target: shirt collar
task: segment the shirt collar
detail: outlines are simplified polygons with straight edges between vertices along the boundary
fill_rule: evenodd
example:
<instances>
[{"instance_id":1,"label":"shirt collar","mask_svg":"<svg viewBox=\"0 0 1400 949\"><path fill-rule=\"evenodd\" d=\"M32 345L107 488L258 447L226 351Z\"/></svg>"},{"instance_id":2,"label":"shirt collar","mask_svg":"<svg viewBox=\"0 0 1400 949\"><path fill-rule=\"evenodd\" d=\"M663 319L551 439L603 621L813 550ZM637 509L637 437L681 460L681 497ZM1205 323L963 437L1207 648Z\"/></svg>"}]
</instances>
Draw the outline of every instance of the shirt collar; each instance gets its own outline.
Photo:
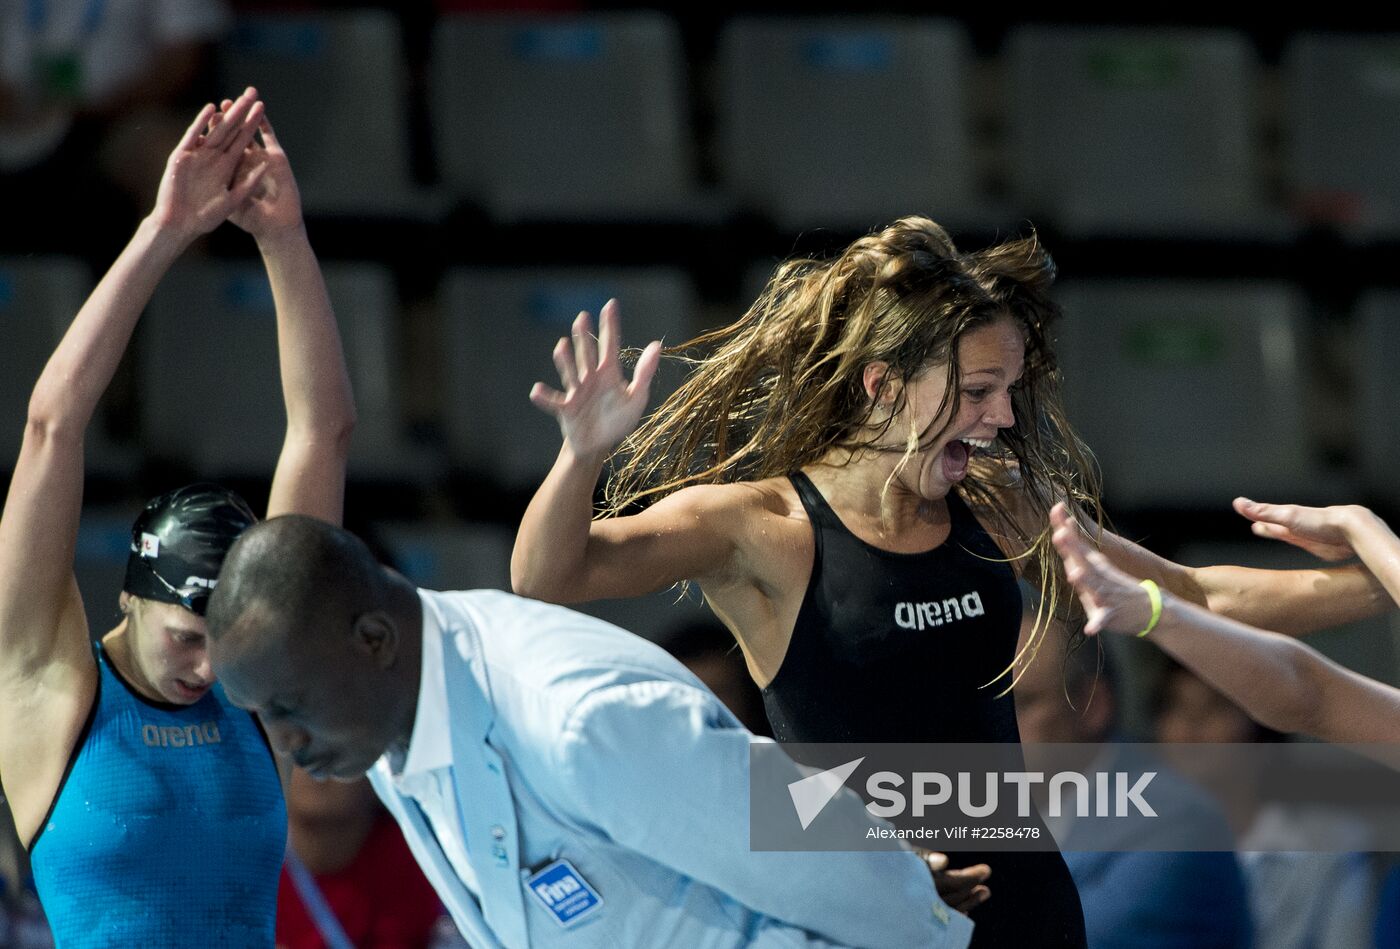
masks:
<instances>
[{"instance_id":1,"label":"shirt collar","mask_svg":"<svg viewBox=\"0 0 1400 949\"><path fill-rule=\"evenodd\" d=\"M402 768L396 776L402 779L450 766L452 762L451 742L444 662L443 632L436 611L426 597L419 593L422 600L422 637L420 686L414 724Z\"/></svg>"}]
</instances>

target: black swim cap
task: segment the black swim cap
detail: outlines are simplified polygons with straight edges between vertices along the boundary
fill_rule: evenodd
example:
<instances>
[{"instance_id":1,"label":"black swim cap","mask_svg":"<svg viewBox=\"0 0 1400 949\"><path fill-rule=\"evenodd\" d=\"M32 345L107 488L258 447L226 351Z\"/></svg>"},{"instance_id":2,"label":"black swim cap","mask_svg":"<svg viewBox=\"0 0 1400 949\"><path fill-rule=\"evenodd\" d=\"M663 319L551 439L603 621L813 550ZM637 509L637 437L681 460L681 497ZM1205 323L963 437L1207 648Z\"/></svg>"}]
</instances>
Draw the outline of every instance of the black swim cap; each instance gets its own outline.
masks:
<instances>
[{"instance_id":1,"label":"black swim cap","mask_svg":"<svg viewBox=\"0 0 1400 949\"><path fill-rule=\"evenodd\" d=\"M235 493L214 484L200 483L176 489L149 502L134 524L123 590L131 595L180 605L202 616L226 553L240 534L257 520L247 503Z\"/></svg>"}]
</instances>

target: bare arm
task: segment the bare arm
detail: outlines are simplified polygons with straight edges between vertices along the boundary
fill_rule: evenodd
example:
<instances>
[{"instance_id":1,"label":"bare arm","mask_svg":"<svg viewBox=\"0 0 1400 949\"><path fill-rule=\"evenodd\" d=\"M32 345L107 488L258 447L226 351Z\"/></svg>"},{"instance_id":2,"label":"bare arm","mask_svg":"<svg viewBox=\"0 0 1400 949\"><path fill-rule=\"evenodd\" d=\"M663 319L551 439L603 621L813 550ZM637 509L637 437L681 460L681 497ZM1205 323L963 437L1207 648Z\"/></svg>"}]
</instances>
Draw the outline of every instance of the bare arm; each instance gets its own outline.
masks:
<instances>
[{"instance_id":1,"label":"bare arm","mask_svg":"<svg viewBox=\"0 0 1400 949\"><path fill-rule=\"evenodd\" d=\"M1253 522L1252 529L1257 536L1280 540L1296 545L1325 560L1334 561L1359 558L1393 602L1400 603L1400 540L1384 521L1367 508L1357 505L1318 507L1259 503L1245 498L1236 498L1235 509Z\"/></svg>"},{"instance_id":2,"label":"bare arm","mask_svg":"<svg viewBox=\"0 0 1400 949\"><path fill-rule=\"evenodd\" d=\"M1089 517L1076 518L1112 564L1131 576L1151 579L1179 598L1244 623L1298 636L1377 615L1392 604L1383 586L1365 566L1353 565L1295 570L1270 570L1229 565L1188 567L1169 560L1111 531L1101 530ZM1019 489L1004 490L1001 497L1022 537L1036 537L1044 524ZM1349 548L1344 555L1329 556L1322 549L1307 548L1325 559L1338 560L1353 556ZM1020 553L1021 544L1012 542L1004 545L1009 557ZM1254 532L1267 536L1261 529L1258 524Z\"/></svg>"},{"instance_id":3,"label":"bare arm","mask_svg":"<svg viewBox=\"0 0 1400 949\"><path fill-rule=\"evenodd\" d=\"M598 566L599 558L588 550L593 540L593 497L602 466L601 458L579 458L566 440L551 470L531 500L519 526L511 558L511 580L514 593L554 602L578 602L607 597L608 593L583 582L583 575L590 562ZM633 595L651 591L639 589L621 589L612 596Z\"/></svg>"},{"instance_id":4,"label":"bare arm","mask_svg":"<svg viewBox=\"0 0 1400 949\"><path fill-rule=\"evenodd\" d=\"M259 187L230 219L255 237L268 274L277 312L280 371L287 417L287 431L272 484L268 516L289 513L307 514L338 525L342 520L347 457L356 414L339 331L318 262L306 233L296 184L288 159L266 118L261 125L263 144L251 143L244 158L245 165L265 164L267 168Z\"/></svg>"},{"instance_id":5,"label":"bare arm","mask_svg":"<svg viewBox=\"0 0 1400 949\"><path fill-rule=\"evenodd\" d=\"M1400 742L1400 691L1340 667L1301 642L1224 618L1163 590L1162 615L1150 639L1236 703L1258 721L1277 730L1307 733L1333 742L1384 743ZM1113 631L1132 635L1147 627L1151 612L1149 596L1136 579L1120 570L1106 556L1092 549L1062 506L1054 511L1054 543L1065 562L1066 572L1089 616L1085 632Z\"/></svg>"},{"instance_id":6,"label":"bare arm","mask_svg":"<svg viewBox=\"0 0 1400 949\"><path fill-rule=\"evenodd\" d=\"M238 99L226 124L202 136L213 106L201 112L169 159L156 206L80 310L41 375L31 397L25 433L0 524L0 684L14 688L56 663L90 665L86 632L72 571L82 493L84 432L126 348L138 318L165 271L194 238L218 226L255 185L262 169L253 167L234 175L261 108L253 93Z\"/></svg>"},{"instance_id":7,"label":"bare arm","mask_svg":"<svg viewBox=\"0 0 1400 949\"><path fill-rule=\"evenodd\" d=\"M66 665L87 664L87 628L79 613L60 624L60 616L80 608L72 573L83 486L83 438L88 424L121 359L139 316L157 283L188 242L182 236L147 218L80 310L41 375L32 394L22 444L0 522L0 675L10 687L30 680L56 662Z\"/></svg>"},{"instance_id":8,"label":"bare arm","mask_svg":"<svg viewBox=\"0 0 1400 949\"><path fill-rule=\"evenodd\" d=\"M523 594L564 603L636 596L660 590L684 580L695 581L708 590L751 575L753 571L742 566L739 531L744 521L758 515L742 488L734 486L691 486L663 499L638 515L602 519L589 524L580 557L569 565L568 573L554 566L547 556L538 567L542 594L527 584Z\"/></svg>"},{"instance_id":9,"label":"bare arm","mask_svg":"<svg viewBox=\"0 0 1400 949\"><path fill-rule=\"evenodd\" d=\"M31 841L49 805L92 699L97 674L88 643L88 626L72 569L82 497L84 431L118 364L140 314L167 268L195 237L216 227L252 190L263 170L260 166L239 170L240 157L255 131L261 107L251 89L231 107L226 123L205 133L214 108L208 105L197 117L167 163L155 207L81 309L43 371L31 397L25 433L0 522L0 773L22 841Z\"/></svg>"},{"instance_id":10,"label":"bare arm","mask_svg":"<svg viewBox=\"0 0 1400 949\"><path fill-rule=\"evenodd\" d=\"M1227 565L1192 568L1171 562L1120 536L1105 531L1100 547L1114 566L1135 577L1150 578L1180 598L1241 622L1297 636L1377 615L1391 604L1384 589L1368 569L1355 565L1294 570L1269 570Z\"/></svg>"},{"instance_id":11,"label":"bare arm","mask_svg":"<svg viewBox=\"0 0 1400 949\"><path fill-rule=\"evenodd\" d=\"M588 313L581 314L574 324L572 341L561 339L552 354L564 391L537 384L530 395L534 404L557 417L565 440L557 461L531 501L519 529L512 558L512 584L516 592L543 599L568 602L645 594L683 579L702 579L727 565L734 549L725 518L709 516L726 503L727 491L711 487L681 491L636 516L593 520L593 493L606 456L635 427L645 407L650 384L659 360L659 343L651 343L642 354L630 383L622 376L618 357L620 329L616 303L610 300L600 315L600 337L593 340Z\"/></svg>"}]
</instances>

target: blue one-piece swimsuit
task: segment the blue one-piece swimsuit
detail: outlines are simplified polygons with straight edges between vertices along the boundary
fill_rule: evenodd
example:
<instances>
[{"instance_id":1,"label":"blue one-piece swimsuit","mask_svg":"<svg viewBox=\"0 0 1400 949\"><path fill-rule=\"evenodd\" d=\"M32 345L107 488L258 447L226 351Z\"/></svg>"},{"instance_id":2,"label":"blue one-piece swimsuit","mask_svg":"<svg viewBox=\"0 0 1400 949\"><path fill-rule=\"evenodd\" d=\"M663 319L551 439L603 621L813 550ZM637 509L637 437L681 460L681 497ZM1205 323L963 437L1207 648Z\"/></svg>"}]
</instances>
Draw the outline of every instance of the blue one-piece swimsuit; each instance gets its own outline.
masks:
<instances>
[{"instance_id":1,"label":"blue one-piece swimsuit","mask_svg":"<svg viewBox=\"0 0 1400 949\"><path fill-rule=\"evenodd\" d=\"M95 701L49 813L31 844L31 869L59 949L79 947L269 947L273 946L279 871L286 846L287 818L277 771L264 735L253 717L228 703L218 683L194 705L156 703L137 694L115 671L98 644L99 683Z\"/></svg>"}]
</instances>

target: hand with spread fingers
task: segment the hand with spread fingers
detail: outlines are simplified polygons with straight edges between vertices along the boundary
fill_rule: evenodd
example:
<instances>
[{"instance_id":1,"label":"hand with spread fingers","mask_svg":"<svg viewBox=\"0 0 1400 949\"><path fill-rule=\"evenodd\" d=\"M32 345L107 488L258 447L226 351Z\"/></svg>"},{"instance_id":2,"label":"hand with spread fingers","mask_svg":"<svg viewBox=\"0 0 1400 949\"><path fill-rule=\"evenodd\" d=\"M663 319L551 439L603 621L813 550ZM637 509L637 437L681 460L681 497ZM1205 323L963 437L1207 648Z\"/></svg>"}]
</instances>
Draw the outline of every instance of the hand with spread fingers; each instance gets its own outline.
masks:
<instances>
[{"instance_id":1,"label":"hand with spread fingers","mask_svg":"<svg viewBox=\"0 0 1400 949\"><path fill-rule=\"evenodd\" d=\"M191 240L211 231L228 218L254 192L267 168L265 162L244 166L243 157L262 120L263 106L251 86L221 114L211 103L201 110L168 160L160 185L152 218L159 227L170 229Z\"/></svg>"},{"instance_id":2,"label":"hand with spread fingers","mask_svg":"<svg viewBox=\"0 0 1400 949\"><path fill-rule=\"evenodd\" d=\"M1286 733L1299 732L1329 741L1357 745L1356 751L1396 768L1393 746L1400 741L1400 690L1347 669L1293 638L1250 626L1209 611L1163 590L1159 610L1153 610L1150 595L1137 580L1112 565L1102 553L1093 549L1062 503L1052 508L1053 543L1064 562L1065 574L1088 614L1087 634L1107 629L1130 634L1146 629L1158 618L1149 639L1264 726ZM1386 582L1388 588L1400 589L1392 567L1400 553L1400 541L1381 520L1362 507L1353 509L1237 504L1242 514L1311 542L1329 546L1353 545L1358 556ZM1340 517L1348 526L1339 534L1331 518Z\"/></svg>"},{"instance_id":3,"label":"hand with spread fingers","mask_svg":"<svg viewBox=\"0 0 1400 949\"><path fill-rule=\"evenodd\" d=\"M1064 563L1066 578L1077 594L1087 614L1085 634L1093 635L1105 630L1133 634L1148 627L1153 613L1151 598L1139 581L1118 568L1102 553L1092 547L1062 501L1051 510L1052 541Z\"/></svg>"},{"instance_id":4,"label":"hand with spread fingers","mask_svg":"<svg viewBox=\"0 0 1400 949\"><path fill-rule=\"evenodd\" d=\"M630 382L623 375L619 353L620 325L617 301L611 299L600 312L600 335L593 338L589 313L580 313L573 325L571 339L561 337L552 354L563 388L563 392L537 382L529 395L533 404L556 417L567 445L580 458L600 458L611 450L636 427L646 407L650 386L659 364L661 342L650 342L639 357Z\"/></svg>"}]
</instances>

